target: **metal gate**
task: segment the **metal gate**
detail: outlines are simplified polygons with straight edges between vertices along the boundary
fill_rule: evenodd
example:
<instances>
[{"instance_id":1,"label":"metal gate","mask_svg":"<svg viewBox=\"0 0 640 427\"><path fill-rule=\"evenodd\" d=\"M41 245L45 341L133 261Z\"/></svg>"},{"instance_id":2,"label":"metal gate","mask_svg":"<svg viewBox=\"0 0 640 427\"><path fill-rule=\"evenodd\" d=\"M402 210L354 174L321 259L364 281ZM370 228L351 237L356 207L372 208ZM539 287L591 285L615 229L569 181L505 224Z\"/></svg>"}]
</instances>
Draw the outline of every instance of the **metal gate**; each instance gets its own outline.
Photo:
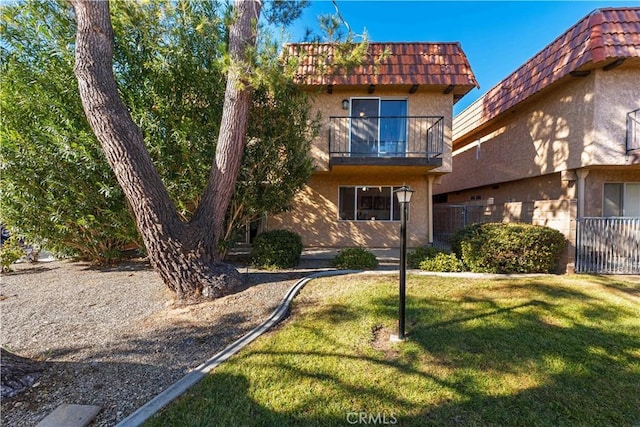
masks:
<instances>
[{"instance_id":1,"label":"metal gate","mask_svg":"<svg viewBox=\"0 0 640 427\"><path fill-rule=\"evenodd\" d=\"M590 217L577 219L576 260L576 272L582 272L613 274L640 274L640 218L617 218Z\"/></svg>"},{"instance_id":2,"label":"metal gate","mask_svg":"<svg viewBox=\"0 0 640 427\"><path fill-rule=\"evenodd\" d=\"M434 205L433 212L434 246L446 250L450 250L450 238L454 233L470 224L492 222L501 222L502 218L497 218L493 215L487 214L485 206L455 205Z\"/></svg>"}]
</instances>

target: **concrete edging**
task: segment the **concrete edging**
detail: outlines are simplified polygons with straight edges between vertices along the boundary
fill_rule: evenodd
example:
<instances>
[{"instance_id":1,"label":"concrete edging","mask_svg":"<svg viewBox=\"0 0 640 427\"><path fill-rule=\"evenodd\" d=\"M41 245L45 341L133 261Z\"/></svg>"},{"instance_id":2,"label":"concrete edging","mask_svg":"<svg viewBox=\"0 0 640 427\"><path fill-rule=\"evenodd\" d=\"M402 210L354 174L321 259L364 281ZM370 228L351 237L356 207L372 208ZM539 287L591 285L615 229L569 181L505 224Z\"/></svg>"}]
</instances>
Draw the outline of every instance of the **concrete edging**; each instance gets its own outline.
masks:
<instances>
[{"instance_id":1,"label":"concrete edging","mask_svg":"<svg viewBox=\"0 0 640 427\"><path fill-rule=\"evenodd\" d=\"M116 427L135 427L139 426L185 392L207 376L210 371L227 360L279 322L286 317L291 301L308 282L316 278L350 274L360 272L355 270L334 270L315 273L301 279L292 286L285 295L282 301L268 319L242 337L219 352L174 383L162 392L117 424Z\"/></svg>"}]
</instances>

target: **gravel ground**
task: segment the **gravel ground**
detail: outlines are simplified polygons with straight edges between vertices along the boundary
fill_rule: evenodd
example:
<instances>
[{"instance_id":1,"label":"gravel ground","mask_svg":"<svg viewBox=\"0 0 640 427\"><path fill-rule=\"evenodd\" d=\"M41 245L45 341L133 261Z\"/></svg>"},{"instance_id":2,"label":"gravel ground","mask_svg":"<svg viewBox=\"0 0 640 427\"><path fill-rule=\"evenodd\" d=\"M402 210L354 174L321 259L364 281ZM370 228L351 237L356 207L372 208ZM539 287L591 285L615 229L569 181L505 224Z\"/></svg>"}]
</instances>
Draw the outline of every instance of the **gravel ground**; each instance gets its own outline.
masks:
<instances>
[{"instance_id":1,"label":"gravel ground","mask_svg":"<svg viewBox=\"0 0 640 427\"><path fill-rule=\"evenodd\" d=\"M102 408L93 426L112 426L191 370L265 320L273 311L296 280L311 273L311 269L271 273L240 270L247 275L247 289L214 301L187 306L173 305L172 296L146 262L131 262L107 269L96 269L87 264L67 261L15 265L13 273L3 274L0 282L1 345L19 355L45 361L47 368L31 388L11 399L3 399L1 406L2 426L33 426L61 404L93 404Z\"/></svg>"}]
</instances>

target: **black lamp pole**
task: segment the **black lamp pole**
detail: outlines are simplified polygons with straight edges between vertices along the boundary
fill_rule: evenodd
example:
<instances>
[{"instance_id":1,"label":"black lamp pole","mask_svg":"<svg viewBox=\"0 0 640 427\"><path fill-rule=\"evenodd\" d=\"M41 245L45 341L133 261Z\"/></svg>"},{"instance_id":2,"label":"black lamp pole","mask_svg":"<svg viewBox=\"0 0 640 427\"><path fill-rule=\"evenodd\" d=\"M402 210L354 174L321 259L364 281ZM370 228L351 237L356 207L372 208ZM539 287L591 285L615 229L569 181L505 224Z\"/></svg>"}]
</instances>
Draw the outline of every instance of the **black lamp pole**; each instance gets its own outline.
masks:
<instances>
[{"instance_id":1,"label":"black lamp pole","mask_svg":"<svg viewBox=\"0 0 640 427\"><path fill-rule=\"evenodd\" d=\"M399 296L399 315L397 340L402 342L405 338L405 317L406 295L406 259L407 241L406 234L407 222L407 205L409 204L413 191L408 186L404 185L404 186L394 191L400 204L401 235L400 262Z\"/></svg>"},{"instance_id":2,"label":"black lamp pole","mask_svg":"<svg viewBox=\"0 0 640 427\"><path fill-rule=\"evenodd\" d=\"M406 226L407 206L407 202L403 201L401 204L401 240L400 263L399 290L399 311L398 334L398 340L405 340L405 316L406 294Z\"/></svg>"}]
</instances>

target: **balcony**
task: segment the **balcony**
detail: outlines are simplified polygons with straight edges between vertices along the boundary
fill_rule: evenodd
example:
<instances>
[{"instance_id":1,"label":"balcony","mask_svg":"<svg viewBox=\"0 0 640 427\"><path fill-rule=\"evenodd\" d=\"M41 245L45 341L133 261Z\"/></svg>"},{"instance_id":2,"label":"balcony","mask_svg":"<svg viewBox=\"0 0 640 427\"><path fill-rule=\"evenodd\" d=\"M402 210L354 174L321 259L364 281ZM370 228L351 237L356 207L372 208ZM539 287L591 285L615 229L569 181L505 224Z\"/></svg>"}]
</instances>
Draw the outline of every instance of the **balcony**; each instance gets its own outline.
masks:
<instances>
[{"instance_id":1,"label":"balcony","mask_svg":"<svg viewBox=\"0 0 640 427\"><path fill-rule=\"evenodd\" d=\"M404 167L416 166L429 169L441 166L444 147L444 118L440 116L367 116L365 117L330 117L329 145L330 167L339 166L397 166Z\"/></svg>"}]
</instances>

